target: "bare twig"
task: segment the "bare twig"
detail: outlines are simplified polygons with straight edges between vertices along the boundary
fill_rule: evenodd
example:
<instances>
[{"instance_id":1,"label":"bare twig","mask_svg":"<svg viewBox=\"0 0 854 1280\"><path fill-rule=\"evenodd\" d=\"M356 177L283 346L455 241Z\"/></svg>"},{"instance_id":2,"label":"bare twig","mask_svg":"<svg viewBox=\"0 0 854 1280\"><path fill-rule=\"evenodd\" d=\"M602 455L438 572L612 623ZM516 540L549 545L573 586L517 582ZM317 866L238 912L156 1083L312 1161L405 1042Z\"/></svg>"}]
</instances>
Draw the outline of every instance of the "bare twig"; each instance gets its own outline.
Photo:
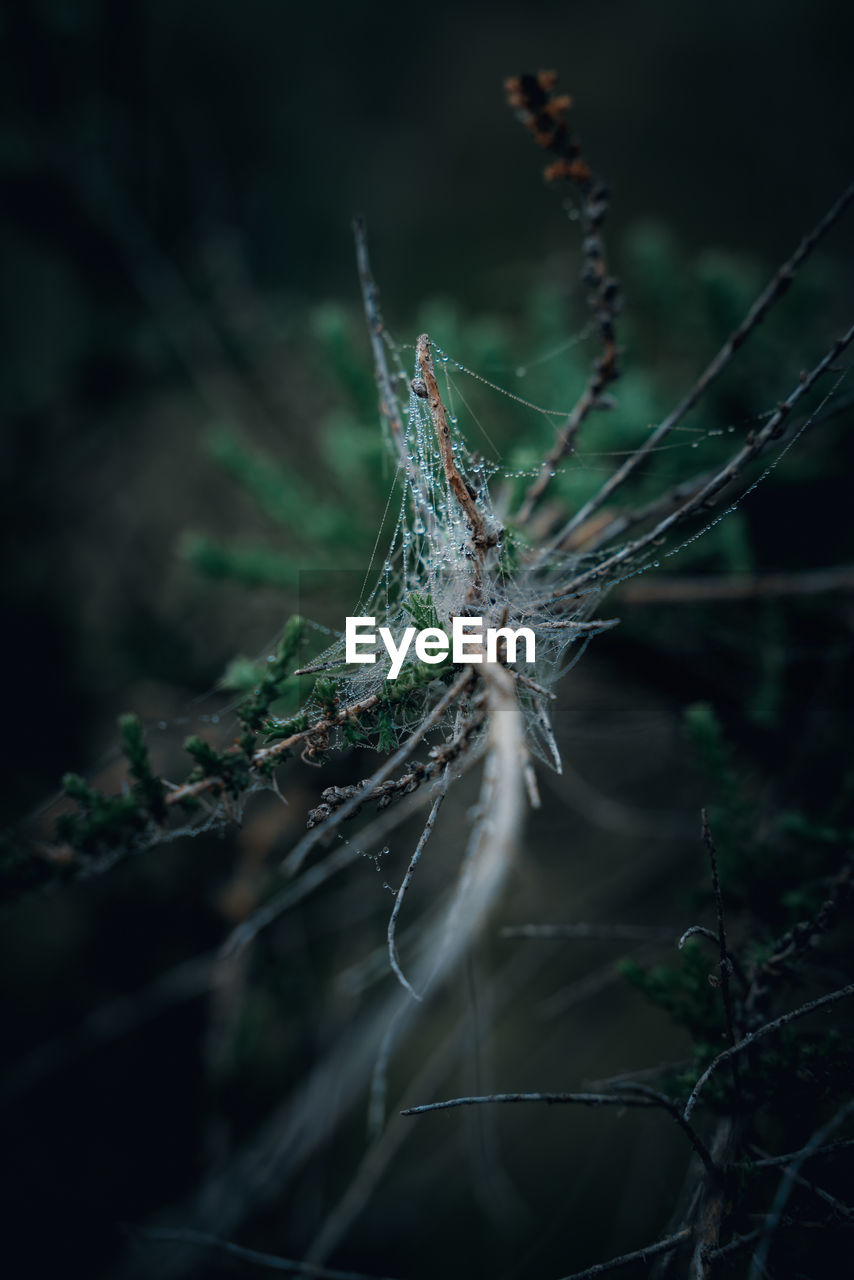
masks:
<instances>
[{"instance_id":1,"label":"bare twig","mask_svg":"<svg viewBox=\"0 0 854 1280\"><path fill-rule=\"evenodd\" d=\"M430 530L435 529L435 516L432 508L425 498L426 488L419 470L408 451L398 403L389 369L384 340L385 329L380 310L378 290L372 274L368 252L365 226L362 218L357 216L352 223L356 245L357 261L366 320L368 327L379 394L380 413L387 426L401 465L409 477L413 499L420 514Z\"/></svg>"},{"instance_id":2,"label":"bare twig","mask_svg":"<svg viewBox=\"0 0 854 1280\"><path fill-rule=\"evenodd\" d=\"M811 1153L824 1144L826 1140L854 1110L854 1100L850 1100L824 1125L815 1132L810 1140L786 1167L769 1214L763 1226L757 1247L752 1257L748 1274L748 1280L758 1280L768 1274L766 1265L773 1235L779 1223L801 1166Z\"/></svg>"},{"instance_id":3,"label":"bare twig","mask_svg":"<svg viewBox=\"0 0 854 1280\"><path fill-rule=\"evenodd\" d=\"M530 924L504 927L501 931L501 936L507 938L548 939L584 939L626 941L671 941L675 933L675 929L657 926L584 923L572 923L568 924Z\"/></svg>"},{"instance_id":4,"label":"bare twig","mask_svg":"<svg viewBox=\"0 0 854 1280\"><path fill-rule=\"evenodd\" d=\"M690 1239L691 1229L687 1227L658 1241L653 1244L595 1265L584 1270L562 1278L562 1280L592 1280L596 1277L605 1275L612 1271L637 1262L644 1262L651 1258L673 1251Z\"/></svg>"},{"instance_id":5,"label":"bare twig","mask_svg":"<svg viewBox=\"0 0 854 1280\"><path fill-rule=\"evenodd\" d=\"M573 448L579 429L592 410L606 406L605 391L619 376L615 323L620 304L618 282L608 274L602 227L608 208L607 187L593 175L570 129L567 116L571 101L567 96L551 97L557 75L553 72L541 72L536 76L528 74L508 79L505 86L509 103L540 145L548 149L559 158L546 167L545 176L548 181L567 180L573 183L581 196L580 216L583 239L584 264L581 276L583 282L592 286L589 302L602 342L602 353L597 357L588 383L558 434L556 441L541 465L538 475L527 491L514 520L522 525L528 521L549 485L558 464Z\"/></svg>"},{"instance_id":6,"label":"bare twig","mask_svg":"<svg viewBox=\"0 0 854 1280\"><path fill-rule=\"evenodd\" d=\"M834 226L854 197L854 183L851 183L819 222L802 240L792 255L781 267L750 308L741 323L724 344L686 395L650 436L641 444L614 474L556 535L555 545L559 545L604 504L648 456L682 420L726 367L753 330L761 323L768 311L789 287L797 271L827 232Z\"/></svg>"},{"instance_id":7,"label":"bare twig","mask_svg":"<svg viewBox=\"0 0 854 1280\"><path fill-rule=\"evenodd\" d=\"M636 1094L568 1092L530 1092L526 1093L502 1093L461 1097L410 1107L400 1112L405 1116L418 1115L465 1106L520 1103L575 1104L590 1107L605 1106L643 1108L658 1107L658 1103L651 1098Z\"/></svg>"},{"instance_id":8,"label":"bare twig","mask_svg":"<svg viewBox=\"0 0 854 1280\"><path fill-rule=\"evenodd\" d=\"M799 1158L803 1160L831 1154L854 1147L854 1138L850 1139L842 1139L814 1148L809 1143L795 1151L775 1156L764 1156L759 1159L751 1160L749 1163L751 1168L767 1168L785 1165Z\"/></svg>"},{"instance_id":9,"label":"bare twig","mask_svg":"<svg viewBox=\"0 0 854 1280\"><path fill-rule=\"evenodd\" d=\"M821 594L827 592L846 592L854 590L854 566L840 566L831 568L794 573L692 577L676 576L622 584L618 587L620 601L632 605L658 603L670 604L739 601L771 597Z\"/></svg>"},{"instance_id":10,"label":"bare twig","mask_svg":"<svg viewBox=\"0 0 854 1280\"><path fill-rule=\"evenodd\" d=\"M572 595L589 584L607 580L613 570L630 561L640 552L652 545L660 543L672 529L712 501L721 491L738 477L746 465L758 456L766 446L782 434L789 414L822 375L832 368L834 362L854 339L854 326L851 326L831 347L809 373L802 374L798 384L779 405L760 431L747 438L742 448L690 498L676 511L665 517L652 529L639 538L627 543L596 566L580 574L565 586L554 591L551 599L558 599Z\"/></svg>"},{"instance_id":11,"label":"bare twig","mask_svg":"<svg viewBox=\"0 0 854 1280\"><path fill-rule=\"evenodd\" d=\"M686 1119L680 1110L678 1104L670 1097L642 1083L628 1081L620 1086L622 1090L637 1093L650 1099L669 1114L686 1135L691 1145L710 1177L718 1183L721 1178L721 1171L713 1159L707 1147L694 1128Z\"/></svg>"},{"instance_id":12,"label":"bare twig","mask_svg":"<svg viewBox=\"0 0 854 1280\"><path fill-rule=\"evenodd\" d=\"M403 880L396 896L395 903L389 920L387 937L389 961L393 971L401 984L417 1001L422 998L412 987L401 968L398 956L395 935L397 921L408 889L424 848L432 832L439 809L446 795L450 779L448 768L446 767L445 774L410 862Z\"/></svg>"},{"instance_id":13,"label":"bare twig","mask_svg":"<svg viewBox=\"0 0 854 1280\"><path fill-rule=\"evenodd\" d=\"M720 982L725 1014L727 1038L731 1046L736 1043L735 1016L730 981L731 963L727 946L724 910L718 872L717 855L708 819L707 811L704 807L701 812L702 836L709 858L718 929ZM734 1057L731 1062L734 1087L737 1095L739 1090L738 1062Z\"/></svg>"},{"instance_id":14,"label":"bare twig","mask_svg":"<svg viewBox=\"0 0 854 1280\"><path fill-rule=\"evenodd\" d=\"M793 1021L854 994L854 982L842 988L811 1001L763 1025L717 1056L709 1065L696 1082L687 1102L683 1114L686 1119L690 1118L702 1091L709 1079L721 1065L770 1034L779 1030Z\"/></svg>"}]
</instances>

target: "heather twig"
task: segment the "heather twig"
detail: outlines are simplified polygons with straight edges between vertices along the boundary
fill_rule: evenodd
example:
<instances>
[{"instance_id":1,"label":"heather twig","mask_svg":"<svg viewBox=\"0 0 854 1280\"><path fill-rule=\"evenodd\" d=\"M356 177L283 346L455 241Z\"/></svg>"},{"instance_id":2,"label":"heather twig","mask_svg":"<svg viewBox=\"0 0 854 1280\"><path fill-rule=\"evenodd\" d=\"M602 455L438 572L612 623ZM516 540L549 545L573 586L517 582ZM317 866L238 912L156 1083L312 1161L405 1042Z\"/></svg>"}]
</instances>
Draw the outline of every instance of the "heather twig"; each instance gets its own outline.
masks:
<instances>
[{"instance_id":1,"label":"heather twig","mask_svg":"<svg viewBox=\"0 0 854 1280\"><path fill-rule=\"evenodd\" d=\"M558 157L544 171L546 181L570 180L581 197L580 215L584 261L581 278L592 290L588 301L603 345L586 386L558 434L556 441L541 465L536 478L527 491L515 519L520 525L528 522L547 489L560 461L573 450L576 437L584 421L594 409L606 407L605 391L619 376L615 323L620 304L618 283L608 272L602 228L608 207L608 192L605 184L594 176L569 125L567 114L572 102L568 96L551 96L557 77L553 71L509 78L505 85L510 105L538 143Z\"/></svg>"},{"instance_id":2,"label":"heather twig","mask_svg":"<svg viewBox=\"0 0 854 1280\"><path fill-rule=\"evenodd\" d=\"M717 1056L700 1076L692 1090L683 1112L686 1119L690 1118L703 1089L712 1075L724 1064L768 1035L778 1031L793 1021L854 994L854 983L811 1001L762 1025L755 1031L749 1033L735 1044Z\"/></svg>"},{"instance_id":3,"label":"heather twig","mask_svg":"<svg viewBox=\"0 0 854 1280\"><path fill-rule=\"evenodd\" d=\"M674 429L701 398L743 345L754 329L762 322L769 310L788 288L795 274L829 230L836 224L854 197L854 183L851 183L818 223L805 235L791 256L780 268L750 308L741 323L724 344L682 400L600 489L562 528L552 541L554 546L560 545L612 496Z\"/></svg>"}]
</instances>

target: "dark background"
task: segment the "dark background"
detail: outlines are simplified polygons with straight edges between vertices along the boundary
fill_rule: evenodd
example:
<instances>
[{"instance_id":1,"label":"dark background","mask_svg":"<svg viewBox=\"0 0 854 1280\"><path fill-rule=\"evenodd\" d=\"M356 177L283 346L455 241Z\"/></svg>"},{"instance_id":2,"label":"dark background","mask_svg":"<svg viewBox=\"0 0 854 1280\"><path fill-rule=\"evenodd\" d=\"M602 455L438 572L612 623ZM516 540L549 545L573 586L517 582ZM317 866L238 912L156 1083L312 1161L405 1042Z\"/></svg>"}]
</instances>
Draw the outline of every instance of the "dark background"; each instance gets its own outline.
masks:
<instances>
[{"instance_id":1,"label":"dark background","mask_svg":"<svg viewBox=\"0 0 854 1280\"><path fill-rule=\"evenodd\" d=\"M561 263L573 230L539 176L539 159L502 101L505 75L554 65L575 101L577 131L615 192L609 235L619 268L622 234L650 216L676 229L687 254L709 245L758 258L770 271L841 190L851 158L853 10L840 2L601 3L381 5L37 0L0 6L0 366L5 746L1 818L15 824L50 796L69 767L118 783L113 758L115 716L131 706L172 740L198 721L192 700L212 686L232 653L260 650L296 602L284 593L203 582L178 554L182 533L200 527L230 536L262 527L257 513L208 459L202 441L213 421L238 423L279 458L310 467L317 425L334 396L303 344L312 309L328 298L358 303L349 222L356 209L366 215L387 318L405 341L424 297L452 296L466 313L516 316L526 279ZM12 1122L5 1203L29 1252L28 1275L44 1275L60 1256L78 1274L97 1274L122 1246L117 1227L182 1200L218 1155L202 1047L206 1013L198 1001L155 1020L154 1029L50 1072ZM263 860L293 840L293 825L253 828L243 845L192 841L56 898L38 898L4 914L2 951L10 1059L70 1033L87 1011L218 942L235 908L227 896L235 858ZM599 785L617 794L609 831L641 846L607 844L589 813L577 855L580 899L635 857L655 856L653 879L613 907L658 923L680 917L678 892L696 873L678 849L632 823L633 804L666 813L663 828L691 833L704 787L678 744L680 706L701 696L729 702L744 743L773 765L781 748L738 722L739 689L719 662L669 654L668 620L591 672L578 696L578 750ZM624 1147L601 1148L593 1184L543 1128L530 1138L517 1137L551 1192L531 1173L527 1196L545 1195L551 1234L537 1247L515 1241L507 1264L498 1232L469 1202L416 1206L444 1167L430 1138L421 1152L426 1171L366 1222L340 1264L420 1276L419 1265L472 1275L487 1261L517 1276L557 1274L653 1237L679 1181L678 1155L650 1185L636 1139L633 1176L612 1219L608 1209ZM643 1035L630 1013L614 1034L607 1006L577 1024L575 1042L603 1029L598 1049L571 1055L557 1038L546 1084L565 1088L586 1073L631 1065ZM304 978L280 1053L294 1079L330 1033L304 1013L336 964L305 941L278 958ZM299 1256L334 1177L335 1161L313 1170L303 1200L242 1238ZM822 561L838 563L845 519L845 470L816 443L826 482L808 489L800 521L835 512ZM559 807L537 821L528 842L545 860L529 909L549 915L549 880L565 854L567 818ZM793 684L833 701L848 650L839 644L822 666L816 636ZM837 310L851 294L851 220L836 231L825 260ZM277 1097L276 1081L253 1082L263 1102L218 1100L238 1136L250 1132ZM563 1178L573 1182L571 1239L561 1232ZM378 941L365 924L347 953L351 961ZM442 1247L418 1256L435 1233L455 1249L453 1268ZM541 1081L508 1069L495 1087ZM557 985L586 970L574 952ZM346 1134L347 1159L360 1149L356 1131ZM321 927L342 927L331 905ZM788 525L770 503L771 528Z\"/></svg>"}]
</instances>

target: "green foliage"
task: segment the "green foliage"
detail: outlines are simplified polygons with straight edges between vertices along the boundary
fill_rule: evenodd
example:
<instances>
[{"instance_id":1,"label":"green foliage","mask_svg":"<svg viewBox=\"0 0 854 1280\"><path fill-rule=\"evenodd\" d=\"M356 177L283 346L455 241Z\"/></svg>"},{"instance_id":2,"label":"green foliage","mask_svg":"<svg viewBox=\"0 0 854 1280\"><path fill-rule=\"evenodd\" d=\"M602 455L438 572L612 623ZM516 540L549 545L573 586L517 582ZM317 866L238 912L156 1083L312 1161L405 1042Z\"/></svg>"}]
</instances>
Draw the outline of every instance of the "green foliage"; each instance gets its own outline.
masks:
<instances>
[{"instance_id":1,"label":"green foliage","mask_svg":"<svg viewBox=\"0 0 854 1280\"><path fill-rule=\"evenodd\" d=\"M691 937L681 950L679 964L661 965L647 970L629 959L621 965L624 976L654 1004L669 1014L675 1024L686 1029L694 1040L694 1051L699 1059L706 1059L720 1049L723 1027L723 1013L719 993L709 979L714 967L707 945Z\"/></svg>"},{"instance_id":2,"label":"green foliage","mask_svg":"<svg viewBox=\"0 0 854 1280\"><path fill-rule=\"evenodd\" d=\"M129 713L120 717L119 726L124 750L128 760L130 773L137 780L134 790L142 803L150 812L155 821L160 822L166 818L165 790L162 780L153 773L141 722L135 714Z\"/></svg>"},{"instance_id":3,"label":"green foliage","mask_svg":"<svg viewBox=\"0 0 854 1280\"><path fill-rule=\"evenodd\" d=\"M268 718L273 704L287 692L288 688L295 688L296 682L290 678L291 669L305 634L305 621L298 615L293 615L286 624L276 651L269 662L255 669L259 677L237 708L237 714L245 730L251 733L256 732ZM248 675L247 667L242 667L239 674Z\"/></svg>"}]
</instances>

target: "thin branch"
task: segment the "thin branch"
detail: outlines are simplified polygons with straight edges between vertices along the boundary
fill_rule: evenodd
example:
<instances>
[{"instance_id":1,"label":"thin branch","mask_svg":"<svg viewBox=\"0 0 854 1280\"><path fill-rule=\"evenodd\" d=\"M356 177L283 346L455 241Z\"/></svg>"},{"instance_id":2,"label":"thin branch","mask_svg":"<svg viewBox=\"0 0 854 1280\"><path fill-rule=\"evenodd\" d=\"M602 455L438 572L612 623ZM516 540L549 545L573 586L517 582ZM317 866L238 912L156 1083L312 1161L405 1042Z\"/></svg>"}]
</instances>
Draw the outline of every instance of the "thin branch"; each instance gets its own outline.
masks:
<instances>
[{"instance_id":1,"label":"thin branch","mask_svg":"<svg viewBox=\"0 0 854 1280\"><path fill-rule=\"evenodd\" d=\"M810 1140L792 1162L786 1167L769 1214L763 1226L760 1238L751 1260L748 1276L748 1280L759 1280L767 1274L767 1260L773 1235L782 1218L783 1211L790 1195L801 1166L811 1151L820 1147L831 1134L854 1110L854 1100L849 1100L829 1121L815 1132Z\"/></svg>"},{"instance_id":2,"label":"thin branch","mask_svg":"<svg viewBox=\"0 0 854 1280\"><path fill-rule=\"evenodd\" d=\"M363 302L371 344L376 378L378 384L380 413L387 425L401 465L408 475L414 500L422 517L431 531L435 528L435 515L431 506L425 499L425 486L420 471L410 456L407 446L397 399L389 370L384 340L385 328L380 311L378 290L372 274L368 252L365 226L362 218L358 217L352 222Z\"/></svg>"},{"instance_id":3,"label":"thin branch","mask_svg":"<svg viewBox=\"0 0 854 1280\"><path fill-rule=\"evenodd\" d=\"M782 573L759 575L737 575L690 577L675 576L640 582L629 582L618 587L620 601L629 604L723 602L786 596L814 595L829 592L845 592L854 590L854 564L798 573Z\"/></svg>"},{"instance_id":4,"label":"thin branch","mask_svg":"<svg viewBox=\"0 0 854 1280\"><path fill-rule=\"evenodd\" d=\"M568 537L611 497L653 450L657 448L694 406L726 367L753 330L761 323L770 308L787 290L797 271L827 232L834 226L854 197L853 181L819 222L802 240L792 255L781 267L753 304L738 327L727 340L687 394L657 428L633 453L602 487L558 533L555 544L560 544Z\"/></svg>"},{"instance_id":5,"label":"thin branch","mask_svg":"<svg viewBox=\"0 0 854 1280\"><path fill-rule=\"evenodd\" d=\"M779 1030L791 1022L799 1018L854 994L854 983L811 1001L765 1024L717 1056L704 1071L697 1081L686 1104L683 1114L686 1119L690 1118L702 1090L714 1072L723 1064L768 1035Z\"/></svg>"},{"instance_id":6,"label":"thin branch","mask_svg":"<svg viewBox=\"0 0 854 1280\"><path fill-rule=\"evenodd\" d=\"M255 752L249 757L249 765L254 770L260 769L299 743L306 742L313 737L327 734L329 730L344 724L347 720L375 707L381 700L380 695L372 694L339 710L335 715L321 718L308 727ZM212 775L195 782L172 787L165 797L165 803L171 806L190 798L197 797L210 790L222 789L225 784L222 778ZM240 754L240 747L227 747L222 754L229 756Z\"/></svg>"},{"instance_id":7,"label":"thin branch","mask_svg":"<svg viewBox=\"0 0 854 1280\"><path fill-rule=\"evenodd\" d=\"M641 1083L628 1081L621 1085L621 1089L637 1093L650 1099L669 1114L686 1135L693 1149L701 1161L706 1171L715 1182L721 1182L721 1171L713 1159L709 1150L692 1125L687 1121L674 1100L663 1093Z\"/></svg>"},{"instance_id":8,"label":"thin branch","mask_svg":"<svg viewBox=\"0 0 854 1280\"><path fill-rule=\"evenodd\" d=\"M805 1160L820 1156L833 1154L841 1150L849 1149L854 1146L854 1138L850 1139L841 1139L813 1149L810 1143L795 1151L775 1156L766 1156L749 1162L750 1168L764 1168L777 1167L788 1164L797 1159Z\"/></svg>"},{"instance_id":9,"label":"thin branch","mask_svg":"<svg viewBox=\"0 0 854 1280\"><path fill-rule=\"evenodd\" d=\"M397 769L412 753L418 744L440 719L445 712L469 686L475 678L473 668L467 666L402 746L339 808L325 820L310 830L298 843L281 865L285 874L292 875L299 869L305 857L316 844L368 800L375 789Z\"/></svg>"},{"instance_id":10,"label":"thin branch","mask_svg":"<svg viewBox=\"0 0 854 1280\"><path fill-rule=\"evenodd\" d=\"M417 1001L422 998L413 988L403 973L398 956L395 935L397 921L408 889L424 848L432 832L438 812L445 798L450 780L449 768L446 767L443 779L412 857L403 880L396 896L395 903L389 920L387 937L389 962L393 971L401 984Z\"/></svg>"},{"instance_id":11,"label":"thin branch","mask_svg":"<svg viewBox=\"0 0 854 1280\"><path fill-rule=\"evenodd\" d=\"M808 1190L832 1209L834 1213L845 1219L854 1220L854 1210L842 1201L808 1178L801 1173L797 1172L791 1175L792 1181ZM804 1155L798 1155L792 1163L800 1167L810 1153L806 1150ZM761 1148L754 1147L753 1149L763 1154Z\"/></svg>"},{"instance_id":12,"label":"thin branch","mask_svg":"<svg viewBox=\"0 0 854 1280\"><path fill-rule=\"evenodd\" d=\"M473 1105L519 1103L576 1104L591 1107L607 1106L645 1108L658 1107L658 1103L649 1098L636 1094L544 1092L526 1093L501 1093L460 1097L412 1107L401 1111L400 1115L409 1116Z\"/></svg>"},{"instance_id":13,"label":"thin branch","mask_svg":"<svg viewBox=\"0 0 854 1280\"><path fill-rule=\"evenodd\" d=\"M657 926L584 923L573 923L569 924L530 924L504 927L501 931L501 936L505 938L552 939L583 939L625 941L671 941L675 933L675 929Z\"/></svg>"},{"instance_id":14,"label":"thin branch","mask_svg":"<svg viewBox=\"0 0 854 1280\"><path fill-rule=\"evenodd\" d=\"M569 126L567 113L572 101L566 96L550 96L556 80L555 72L540 72L537 76L525 75L511 78L506 83L508 102L539 144L553 152L559 158L546 167L546 181L567 180L574 184L581 197L580 215L584 261L580 279L593 287L588 301L602 341L602 352L597 358L586 386L561 429L536 478L527 491L514 520L521 525L528 521L549 485L561 460L573 450L576 437L583 423L592 410L608 406L605 391L619 376L615 323L620 304L618 283L608 272L602 228L608 208L608 193L605 185L593 175Z\"/></svg>"},{"instance_id":15,"label":"thin branch","mask_svg":"<svg viewBox=\"0 0 854 1280\"><path fill-rule=\"evenodd\" d=\"M691 1227L685 1227L679 1231L658 1241L653 1244L619 1256L563 1278L561 1280L590 1280L636 1262L644 1262L653 1257L671 1252L691 1238Z\"/></svg>"},{"instance_id":16,"label":"thin branch","mask_svg":"<svg viewBox=\"0 0 854 1280\"><path fill-rule=\"evenodd\" d=\"M372 274L368 252L365 224L362 217L356 216L352 225L356 248L357 262L364 308L367 322L380 398L380 412L389 429L394 444L402 464L406 465L408 461L401 417L388 366L383 338L385 328L380 311L378 290Z\"/></svg>"},{"instance_id":17,"label":"thin branch","mask_svg":"<svg viewBox=\"0 0 854 1280\"><path fill-rule=\"evenodd\" d=\"M446 479L471 528L473 545L480 559L486 550L497 543L499 535L497 531L488 529L482 512L460 473L454 458L449 422L436 379L428 334L421 334L416 343L416 358L421 369L426 391L426 397L439 445Z\"/></svg>"},{"instance_id":18,"label":"thin branch","mask_svg":"<svg viewBox=\"0 0 854 1280\"><path fill-rule=\"evenodd\" d=\"M709 477L709 473L703 473L687 480L676 483L658 497L640 507L619 512L610 517L606 511L596 514L565 537L562 530L541 552L543 556L556 550L567 551L582 550L586 553L591 553L624 534L630 529L655 519L676 509L704 485Z\"/></svg>"},{"instance_id":19,"label":"thin branch","mask_svg":"<svg viewBox=\"0 0 854 1280\"><path fill-rule=\"evenodd\" d=\"M851 326L831 347L809 373L802 374L798 384L778 406L761 430L748 437L743 447L698 491L676 511L662 519L656 526L641 537L627 543L599 564L577 576L567 585L554 591L551 600L559 599L573 594L592 582L601 582L616 568L628 562L641 551L659 542L676 526L709 503L727 486L735 480L747 464L757 457L771 441L782 435L789 414L820 377L830 369L838 357L854 339L854 326Z\"/></svg>"},{"instance_id":20,"label":"thin branch","mask_svg":"<svg viewBox=\"0 0 854 1280\"><path fill-rule=\"evenodd\" d=\"M716 848L712 836L706 809L704 807L701 812L702 836L709 858L718 929L720 982L725 1015L727 1036L730 1046L736 1044L736 1035L733 1003L730 981L731 963L727 946L723 902L719 879ZM735 1092L739 1093L739 1080L737 1059L733 1058L731 1063Z\"/></svg>"}]
</instances>

